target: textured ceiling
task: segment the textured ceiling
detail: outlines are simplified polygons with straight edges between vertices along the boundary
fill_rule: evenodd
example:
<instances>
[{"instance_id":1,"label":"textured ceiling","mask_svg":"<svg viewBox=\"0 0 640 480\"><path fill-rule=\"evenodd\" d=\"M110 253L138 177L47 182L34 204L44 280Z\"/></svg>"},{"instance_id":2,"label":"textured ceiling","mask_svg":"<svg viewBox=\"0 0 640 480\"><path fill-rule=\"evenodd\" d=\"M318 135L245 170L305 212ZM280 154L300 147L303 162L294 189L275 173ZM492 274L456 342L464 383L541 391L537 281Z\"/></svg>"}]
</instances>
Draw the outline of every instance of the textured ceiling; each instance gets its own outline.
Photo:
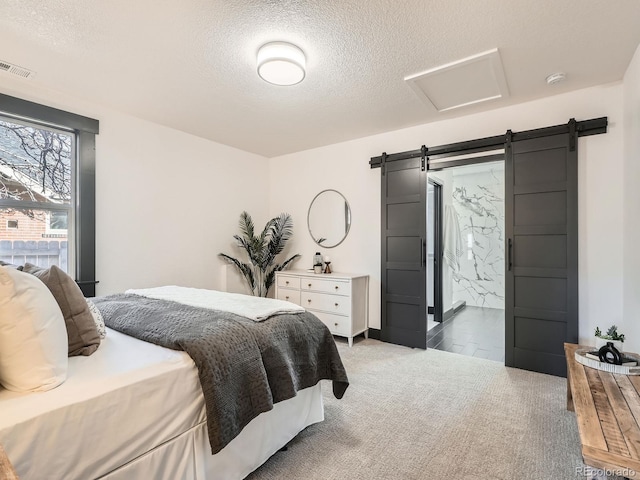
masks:
<instances>
[{"instance_id":1,"label":"textured ceiling","mask_svg":"<svg viewBox=\"0 0 640 480\"><path fill-rule=\"evenodd\" d=\"M0 0L0 59L34 70L38 73L30 82L106 105L155 122L269 157L519 102L621 79L640 40L640 0L472 0L242 0ZM497 47L500 52L510 93L510 97L441 114L427 108L404 81L405 77ZM276 87L261 80L256 74L255 55L260 45L278 39L298 44L307 55L307 78L293 87ZM563 70L568 78L562 85L546 86L545 76ZM5 76L0 73L0 92Z\"/></svg>"}]
</instances>

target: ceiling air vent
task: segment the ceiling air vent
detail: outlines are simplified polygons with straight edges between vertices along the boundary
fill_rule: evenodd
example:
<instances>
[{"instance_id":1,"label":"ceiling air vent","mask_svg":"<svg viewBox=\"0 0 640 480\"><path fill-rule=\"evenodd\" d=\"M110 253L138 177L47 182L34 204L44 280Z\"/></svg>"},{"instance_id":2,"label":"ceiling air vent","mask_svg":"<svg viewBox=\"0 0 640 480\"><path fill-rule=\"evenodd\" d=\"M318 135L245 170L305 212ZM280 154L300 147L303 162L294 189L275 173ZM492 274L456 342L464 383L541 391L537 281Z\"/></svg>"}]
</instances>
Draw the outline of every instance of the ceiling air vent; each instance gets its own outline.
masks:
<instances>
[{"instance_id":1,"label":"ceiling air vent","mask_svg":"<svg viewBox=\"0 0 640 480\"><path fill-rule=\"evenodd\" d=\"M27 69L10 63L5 61L0 60L0 71L7 72L19 76L23 78L30 78L35 75L35 72L31 71Z\"/></svg>"},{"instance_id":2,"label":"ceiling air vent","mask_svg":"<svg viewBox=\"0 0 640 480\"><path fill-rule=\"evenodd\" d=\"M442 112L483 102L508 97L509 92L500 56L498 49L494 49L411 76L405 77L405 81L426 104L435 108L438 112Z\"/></svg>"}]
</instances>

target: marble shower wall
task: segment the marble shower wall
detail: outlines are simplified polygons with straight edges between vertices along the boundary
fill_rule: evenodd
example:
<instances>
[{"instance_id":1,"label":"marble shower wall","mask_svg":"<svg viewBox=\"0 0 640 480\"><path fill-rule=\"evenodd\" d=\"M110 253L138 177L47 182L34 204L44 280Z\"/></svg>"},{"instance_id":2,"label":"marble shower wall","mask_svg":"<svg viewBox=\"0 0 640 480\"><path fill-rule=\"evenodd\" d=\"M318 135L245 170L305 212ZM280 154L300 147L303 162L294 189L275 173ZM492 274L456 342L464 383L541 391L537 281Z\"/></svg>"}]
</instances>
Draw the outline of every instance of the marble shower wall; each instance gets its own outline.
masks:
<instances>
[{"instance_id":1,"label":"marble shower wall","mask_svg":"<svg viewBox=\"0 0 640 480\"><path fill-rule=\"evenodd\" d=\"M499 162L488 164L462 167L453 170L452 183L453 204L458 216L464 253L459 259L460 267L459 271L453 273L453 302L464 300L467 305L504 309L505 264L504 251L504 163Z\"/></svg>"}]
</instances>

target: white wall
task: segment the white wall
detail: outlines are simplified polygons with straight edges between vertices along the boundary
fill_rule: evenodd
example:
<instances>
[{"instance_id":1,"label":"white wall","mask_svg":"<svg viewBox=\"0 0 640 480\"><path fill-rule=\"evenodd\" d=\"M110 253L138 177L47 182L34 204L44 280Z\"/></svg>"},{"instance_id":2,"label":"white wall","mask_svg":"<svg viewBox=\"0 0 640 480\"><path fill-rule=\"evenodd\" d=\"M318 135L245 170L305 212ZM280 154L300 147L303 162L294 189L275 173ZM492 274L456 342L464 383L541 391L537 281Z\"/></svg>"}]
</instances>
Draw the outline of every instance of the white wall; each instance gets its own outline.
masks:
<instances>
[{"instance_id":1,"label":"white wall","mask_svg":"<svg viewBox=\"0 0 640 480\"><path fill-rule=\"evenodd\" d=\"M639 186L640 178L640 47L638 47L625 75L623 99L624 109L624 218L623 232L624 252L624 323L624 330L621 331L626 334L625 349L636 352L640 351L640 190Z\"/></svg>"},{"instance_id":2,"label":"white wall","mask_svg":"<svg viewBox=\"0 0 640 480\"><path fill-rule=\"evenodd\" d=\"M437 145L499 134L509 128L518 131L566 122L571 116L580 119L609 116L609 133L579 139L580 325L581 340L590 342L594 327L616 323L631 334L629 344L640 346L640 327L636 326L640 265L636 246L640 238L637 219L640 139L638 129L640 63L637 53L623 83L628 125L623 159L623 84L613 84L600 86L487 112L409 128L266 160L257 156L123 114L109 108L41 89L29 82L0 77L0 92L96 118L101 121L101 132L97 139L97 262L98 294L106 294L130 288L170 283L224 289L226 272L216 254L221 251L233 252L231 235L236 232L239 212L246 208L261 227L268 217L286 211L293 215L296 236L286 254L298 252L304 255L295 268L308 268L316 248L305 227L308 204L320 190L332 188L342 192L351 205L353 222L348 238L335 249L321 249L322 253L331 256L334 269L339 272L363 272L370 275L370 326L380 328L380 171L367 166L370 156L413 149L423 144ZM623 286L626 293L623 321ZM623 284L623 263L627 266ZM627 206L623 207L623 187ZM623 210L627 220L623 226Z\"/></svg>"},{"instance_id":3,"label":"white wall","mask_svg":"<svg viewBox=\"0 0 640 480\"><path fill-rule=\"evenodd\" d=\"M39 88L26 81L15 82L2 77L0 81L0 92L98 119L100 123L100 133L96 138L97 265L98 295L121 292L128 288L174 284L224 290L225 272L222 261L217 257L218 252L234 253L231 236L236 233L239 215L244 208L252 214L258 225L263 225L267 218L268 185L264 180L268 173L268 163L265 158L139 119L102 106L88 103Z\"/></svg>"},{"instance_id":4,"label":"white wall","mask_svg":"<svg viewBox=\"0 0 640 480\"><path fill-rule=\"evenodd\" d=\"M400 130L274 158L270 160L270 210L272 215L284 211L291 213L296 224L296 233L292 248L304 256L298 265L305 268L311 264L311 257L317 249L306 231L306 214L311 199L322 189L333 188L342 192L350 202L353 212L353 226L346 241L338 247L322 252L331 255L336 272L363 272L370 275L370 327L380 328L380 170L369 168L368 161L372 156L415 149L422 145L439 145L499 134L510 128L517 131L565 123L572 117L580 120L604 116L609 116L610 127L607 134L580 138L579 148L579 227L580 335L582 340L590 342L594 326L616 322L622 325L622 235L623 223L622 84L616 83L591 88L491 111Z\"/></svg>"}]
</instances>

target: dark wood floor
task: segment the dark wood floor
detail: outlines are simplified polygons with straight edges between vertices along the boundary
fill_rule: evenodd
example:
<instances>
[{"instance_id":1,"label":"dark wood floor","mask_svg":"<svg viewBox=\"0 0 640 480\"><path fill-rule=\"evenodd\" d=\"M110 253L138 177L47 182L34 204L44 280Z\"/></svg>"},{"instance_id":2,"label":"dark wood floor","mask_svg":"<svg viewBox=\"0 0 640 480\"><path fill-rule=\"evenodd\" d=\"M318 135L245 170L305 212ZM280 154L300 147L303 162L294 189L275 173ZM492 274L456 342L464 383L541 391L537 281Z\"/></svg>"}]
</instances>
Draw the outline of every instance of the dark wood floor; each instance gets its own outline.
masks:
<instances>
[{"instance_id":1,"label":"dark wood floor","mask_svg":"<svg viewBox=\"0 0 640 480\"><path fill-rule=\"evenodd\" d=\"M498 309L466 306L453 317L430 330L427 337L427 347L459 354L478 357L497 361L504 362L505 343L504 310Z\"/></svg>"}]
</instances>

